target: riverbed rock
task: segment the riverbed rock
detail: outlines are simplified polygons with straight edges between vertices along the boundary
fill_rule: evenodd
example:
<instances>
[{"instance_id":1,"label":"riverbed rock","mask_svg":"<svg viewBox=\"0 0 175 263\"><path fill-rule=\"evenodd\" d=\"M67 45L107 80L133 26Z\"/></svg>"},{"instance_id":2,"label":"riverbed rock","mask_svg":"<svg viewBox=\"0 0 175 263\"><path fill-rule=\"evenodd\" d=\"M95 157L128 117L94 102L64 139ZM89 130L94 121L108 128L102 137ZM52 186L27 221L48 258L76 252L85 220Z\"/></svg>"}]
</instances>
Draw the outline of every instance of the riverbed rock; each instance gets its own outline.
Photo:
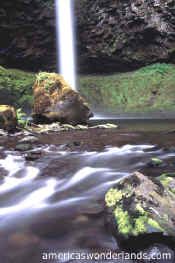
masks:
<instances>
[{"instance_id":1,"label":"riverbed rock","mask_svg":"<svg viewBox=\"0 0 175 263\"><path fill-rule=\"evenodd\" d=\"M19 141L20 144L26 143L29 144L38 144L39 142L39 138L31 135L27 136L23 138L20 140Z\"/></svg>"},{"instance_id":2,"label":"riverbed rock","mask_svg":"<svg viewBox=\"0 0 175 263\"><path fill-rule=\"evenodd\" d=\"M73 90L65 81L59 74L53 73L42 72L37 75L37 77L33 87L34 94L33 117L35 123L50 123L58 121L58 122L65 123L77 124L86 123L89 118L93 116L93 115L84 99L80 96L78 92Z\"/></svg>"},{"instance_id":3,"label":"riverbed rock","mask_svg":"<svg viewBox=\"0 0 175 263\"><path fill-rule=\"evenodd\" d=\"M16 151L28 151L33 149L33 146L31 144L27 143L20 143L16 145L15 150Z\"/></svg>"},{"instance_id":4,"label":"riverbed rock","mask_svg":"<svg viewBox=\"0 0 175 263\"><path fill-rule=\"evenodd\" d=\"M40 151L38 151L34 150L36 151L26 153L24 156L26 161L34 161L40 158L42 154L42 152Z\"/></svg>"},{"instance_id":5,"label":"riverbed rock","mask_svg":"<svg viewBox=\"0 0 175 263\"><path fill-rule=\"evenodd\" d=\"M17 117L16 112L14 108L8 105L0 105L0 128L9 131L15 130L17 123Z\"/></svg>"},{"instance_id":6,"label":"riverbed rock","mask_svg":"<svg viewBox=\"0 0 175 263\"><path fill-rule=\"evenodd\" d=\"M148 160L147 167L153 167L151 168L160 167L165 167L166 165L164 161L158 158L152 158L149 162Z\"/></svg>"},{"instance_id":7,"label":"riverbed rock","mask_svg":"<svg viewBox=\"0 0 175 263\"><path fill-rule=\"evenodd\" d=\"M117 234L122 238L125 239L129 237L136 236L143 234L158 232L171 236L175 237L175 209L174 211L175 203L175 178L168 176L165 174L159 177L155 178L147 177L142 174L138 172L136 172L128 177L123 179L115 186L108 191L105 196L105 200L107 209L107 221L112 227L113 231Z\"/></svg>"}]
</instances>

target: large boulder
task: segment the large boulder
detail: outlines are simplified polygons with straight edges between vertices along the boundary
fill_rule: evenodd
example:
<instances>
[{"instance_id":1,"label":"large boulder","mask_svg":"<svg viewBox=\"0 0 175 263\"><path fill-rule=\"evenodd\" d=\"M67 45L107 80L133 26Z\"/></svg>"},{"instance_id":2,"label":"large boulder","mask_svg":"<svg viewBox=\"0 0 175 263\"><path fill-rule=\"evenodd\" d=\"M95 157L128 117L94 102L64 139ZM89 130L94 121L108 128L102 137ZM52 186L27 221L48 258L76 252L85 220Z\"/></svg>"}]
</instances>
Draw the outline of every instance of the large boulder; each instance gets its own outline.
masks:
<instances>
[{"instance_id":1,"label":"large boulder","mask_svg":"<svg viewBox=\"0 0 175 263\"><path fill-rule=\"evenodd\" d=\"M173 177L175 174L164 174L156 179L147 177L142 174L136 171L134 174L128 177L121 180L117 185L112 188L106 193L105 198L107 210L107 221L116 235L124 240L124 239L137 236L141 234L152 234L156 232L163 233L172 237L175 237L175 211L174 207L175 201L175 180Z\"/></svg>"},{"instance_id":2,"label":"large boulder","mask_svg":"<svg viewBox=\"0 0 175 263\"><path fill-rule=\"evenodd\" d=\"M57 121L64 123L78 124L86 123L89 118L93 116L93 115L84 99L80 96L78 92L71 89L71 88L64 80L59 74L53 73L42 72L37 75L37 77L33 87L34 95L33 115L34 122L39 123L51 123Z\"/></svg>"},{"instance_id":3,"label":"large boulder","mask_svg":"<svg viewBox=\"0 0 175 263\"><path fill-rule=\"evenodd\" d=\"M15 130L17 123L17 117L15 109L13 107L6 105L0 105L0 128L3 129L10 131Z\"/></svg>"}]
</instances>

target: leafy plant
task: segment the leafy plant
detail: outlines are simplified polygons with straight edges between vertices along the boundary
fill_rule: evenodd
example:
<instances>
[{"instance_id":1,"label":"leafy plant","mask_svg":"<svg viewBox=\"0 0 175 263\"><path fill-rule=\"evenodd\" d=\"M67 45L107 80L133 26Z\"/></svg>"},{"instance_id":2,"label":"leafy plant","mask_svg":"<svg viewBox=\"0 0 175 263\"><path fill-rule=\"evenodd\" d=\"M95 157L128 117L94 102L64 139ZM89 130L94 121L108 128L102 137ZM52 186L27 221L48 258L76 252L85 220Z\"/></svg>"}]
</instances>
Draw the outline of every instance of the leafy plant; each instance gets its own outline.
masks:
<instances>
[{"instance_id":1,"label":"leafy plant","mask_svg":"<svg viewBox=\"0 0 175 263\"><path fill-rule=\"evenodd\" d=\"M27 115L23 112L22 113L22 109L20 108L16 110L17 116L18 125L22 127L26 127L28 123L29 119L27 118L23 118Z\"/></svg>"}]
</instances>

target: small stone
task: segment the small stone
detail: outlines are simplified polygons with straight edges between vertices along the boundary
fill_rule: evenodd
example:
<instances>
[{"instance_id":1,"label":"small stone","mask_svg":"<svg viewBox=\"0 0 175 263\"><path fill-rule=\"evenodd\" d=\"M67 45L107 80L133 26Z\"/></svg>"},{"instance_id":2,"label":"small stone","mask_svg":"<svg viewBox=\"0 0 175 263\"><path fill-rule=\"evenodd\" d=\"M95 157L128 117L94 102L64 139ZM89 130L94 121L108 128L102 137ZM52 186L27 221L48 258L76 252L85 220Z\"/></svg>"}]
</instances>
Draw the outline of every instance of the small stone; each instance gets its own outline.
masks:
<instances>
[{"instance_id":1,"label":"small stone","mask_svg":"<svg viewBox=\"0 0 175 263\"><path fill-rule=\"evenodd\" d=\"M25 153L25 157L24 155L26 161L33 161L39 159L41 156L41 152L40 151L36 151L34 152L30 152L26 154Z\"/></svg>"},{"instance_id":2,"label":"small stone","mask_svg":"<svg viewBox=\"0 0 175 263\"><path fill-rule=\"evenodd\" d=\"M39 143L39 139L37 137L33 136L28 136L26 137L25 137L18 142L21 143L30 143L28 144L32 143L30 144L35 144Z\"/></svg>"},{"instance_id":3,"label":"small stone","mask_svg":"<svg viewBox=\"0 0 175 263\"><path fill-rule=\"evenodd\" d=\"M147 164L148 167L154 167L152 168L159 167L163 167L167 165L160 159L156 158L152 158L151 161L150 160Z\"/></svg>"},{"instance_id":4,"label":"small stone","mask_svg":"<svg viewBox=\"0 0 175 263\"><path fill-rule=\"evenodd\" d=\"M31 144L23 143L25 144L17 144L15 148L16 151L28 151L34 148L33 147Z\"/></svg>"},{"instance_id":5,"label":"small stone","mask_svg":"<svg viewBox=\"0 0 175 263\"><path fill-rule=\"evenodd\" d=\"M81 144L81 142L75 141L73 143L74 146L80 146Z\"/></svg>"}]
</instances>

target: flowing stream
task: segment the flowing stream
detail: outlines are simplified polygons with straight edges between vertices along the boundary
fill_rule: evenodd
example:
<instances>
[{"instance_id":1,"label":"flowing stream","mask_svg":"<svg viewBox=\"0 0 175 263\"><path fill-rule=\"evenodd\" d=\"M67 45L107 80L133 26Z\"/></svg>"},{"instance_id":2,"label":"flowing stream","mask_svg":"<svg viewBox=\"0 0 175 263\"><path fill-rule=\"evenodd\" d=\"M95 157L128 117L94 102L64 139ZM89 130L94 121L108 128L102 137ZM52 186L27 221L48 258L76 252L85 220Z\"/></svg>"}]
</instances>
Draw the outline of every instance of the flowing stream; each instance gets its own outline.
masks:
<instances>
[{"instance_id":1,"label":"flowing stream","mask_svg":"<svg viewBox=\"0 0 175 263\"><path fill-rule=\"evenodd\" d=\"M73 249L81 249L87 252L94 248L116 249L120 249L116 241L106 226L104 219L104 196L107 190L115 184L122 178L128 176L132 173L145 167L147 162L154 157L164 160L175 157L175 152L166 151L161 147L156 146L148 142L152 140L151 133L143 136L137 133L121 133L115 135L121 138L127 138L129 143L118 146L107 145L102 151L66 151L60 146L52 144L41 145L35 148L34 151L42 151L42 155L38 160L29 162L25 160L25 155L1 145L0 154L0 248L1 262L27 263L52 262L87 262L85 261L73 261L66 259L56 259L48 260L43 258L44 253L51 253L55 251L69 251ZM162 135L160 141L167 140L167 135ZM52 141L52 135L50 135L50 141ZM15 137L8 140L15 140Z\"/></svg>"}]
</instances>

